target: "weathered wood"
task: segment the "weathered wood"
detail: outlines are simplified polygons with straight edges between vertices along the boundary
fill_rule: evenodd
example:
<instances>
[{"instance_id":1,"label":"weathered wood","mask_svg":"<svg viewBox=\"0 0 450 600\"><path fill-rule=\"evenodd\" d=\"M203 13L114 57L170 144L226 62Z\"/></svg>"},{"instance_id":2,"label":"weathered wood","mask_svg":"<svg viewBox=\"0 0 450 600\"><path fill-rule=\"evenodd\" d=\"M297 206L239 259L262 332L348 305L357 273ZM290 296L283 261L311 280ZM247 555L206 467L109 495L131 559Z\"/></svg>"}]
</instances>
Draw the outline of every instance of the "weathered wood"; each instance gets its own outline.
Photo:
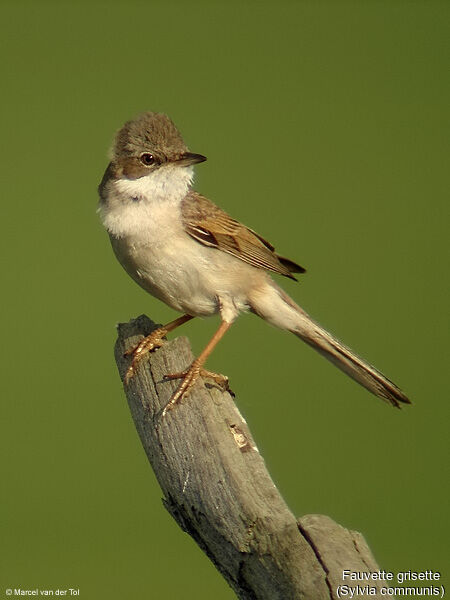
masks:
<instances>
[{"instance_id":1,"label":"weathered wood","mask_svg":"<svg viewBox=\"0 0 450 600\"><path fill-rule=\"evenodd\" d=\"M293 599L318 600L338 597L336 589L342 582L342 570L373 571L378 568L362 536L345 529L327 517L316 515L305 516L297 521L285 503L270 477L245 421L240 414L230 394L211 384L197 383L190 395L163 418L161 412L178 382L163 380L165 374L182 371L194 360L186 338L176 338L154 352L141 362L136 375L125 389L128 402L140 439L163 492L164 505L183 530L190 534L226 579L239 598L250 600L286 600ZM150 333L157 326L144 315L128 323L119 325L115 354L122 382L130 359L123 356L125 351L136 344L142 335Z\"/></svg>"}]
</instances>

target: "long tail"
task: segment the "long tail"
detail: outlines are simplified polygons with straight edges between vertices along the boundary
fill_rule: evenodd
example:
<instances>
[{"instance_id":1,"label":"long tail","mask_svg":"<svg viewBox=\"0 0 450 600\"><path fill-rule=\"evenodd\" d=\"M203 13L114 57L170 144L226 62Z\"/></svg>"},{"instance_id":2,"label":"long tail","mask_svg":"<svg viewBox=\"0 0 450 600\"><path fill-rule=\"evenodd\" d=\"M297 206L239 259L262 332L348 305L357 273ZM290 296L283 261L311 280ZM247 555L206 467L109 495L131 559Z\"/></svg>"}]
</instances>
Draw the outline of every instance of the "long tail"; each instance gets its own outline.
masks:
<instances>
[{"instance_id":1,"label":"long tail","mask_svg":"<svg viewBox=\"0 0 450 600\"><path fill-rule=\"evenodd\" d=\"M275 326L290 331L303 340L348 375L375 395L399 409L402 403L411 403L404 393L392 382L376 369L356 355L317 323L302 309L280 288L272 280L264 288L253 292L250 298L251 310L264 319Z\"/></svg>"}]
</instances>

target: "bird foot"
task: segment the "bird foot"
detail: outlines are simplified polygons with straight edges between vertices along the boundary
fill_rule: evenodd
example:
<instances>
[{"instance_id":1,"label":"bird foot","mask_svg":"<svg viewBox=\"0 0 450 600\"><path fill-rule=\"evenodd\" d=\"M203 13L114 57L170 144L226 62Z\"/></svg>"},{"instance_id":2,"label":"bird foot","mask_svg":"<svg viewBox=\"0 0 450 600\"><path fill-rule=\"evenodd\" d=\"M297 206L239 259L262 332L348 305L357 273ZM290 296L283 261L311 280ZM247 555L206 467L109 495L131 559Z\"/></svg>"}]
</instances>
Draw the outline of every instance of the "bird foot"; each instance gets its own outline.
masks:
<instances>
[{"instance_id":1,"label":"bird foot","mask_svg":"<svg viewBox=\"0 0 450 600\"><path fill-rule=\"evenodd\" d=\"M150 334L142 339L136 346L129 349L124 353L124 356L133 356L132 361L125 375L124 382L127 385L136 372L137 366L144 357L146 353L162 346L164 342L164 338L167 333L165 328L162 327L155 330Z\"/></svg>"},{"instance_id":2,"label":"bird foot","mask_svg":"<svg viewBox=\"0 0 450 600\"><path fill-rule=\"evenodd\" d=\"M187 396L199 377L213 379L215 383L221 387L225 391L229 391L228 377L202 368L198 360L194 360L190 367L184 371L179 373L168 374L163 377L167 380L182 379L182 381L177 389L171 397L169 401L163 410L162 417L164 417L168 411L172 410L175 406L182 398Z\"/></svg>"}]
</instances>

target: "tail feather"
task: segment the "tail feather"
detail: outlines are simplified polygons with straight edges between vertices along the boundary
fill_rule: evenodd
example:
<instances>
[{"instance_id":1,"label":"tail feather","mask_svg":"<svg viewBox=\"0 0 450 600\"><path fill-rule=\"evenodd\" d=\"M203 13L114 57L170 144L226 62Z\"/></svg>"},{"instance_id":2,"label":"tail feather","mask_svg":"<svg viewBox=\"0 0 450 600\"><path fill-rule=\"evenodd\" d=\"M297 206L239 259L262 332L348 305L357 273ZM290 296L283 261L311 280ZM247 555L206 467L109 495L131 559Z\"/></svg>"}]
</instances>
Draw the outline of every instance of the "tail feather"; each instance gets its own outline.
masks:
<instances>
[{"instance_id":1,"label":"tail feather","mask_svg":"<svg viewBox=\"0 0 450 600\"><path fill-rule=\"evenodd\" d=\"M410 403L410 401L406 396L397 386L374 367L356 355L350 350L317 324L310 320L306 327L301 326L296 330L292 332L302 339L336 366L364 387L377 396L394 406L400 409L401 403ZM311 335L312 326L314 329L313 335Z\"/></svg>"},{"instance_id":2,"label":"tail feather","mask_svg":"<svg viewBox=\"0 0 450 600\"><path fill-rule=\"evenodd\" d=\"M349 376L378 397L398 408L404 403L408 404L412 403L398 387L375 368L363 360L318 324L280 288L271 281L271 291L267 295L267 287L264 293L255 294L251 301L251 310L274 325L292 332L312 347Z\"/></svg>"}]
</instances>

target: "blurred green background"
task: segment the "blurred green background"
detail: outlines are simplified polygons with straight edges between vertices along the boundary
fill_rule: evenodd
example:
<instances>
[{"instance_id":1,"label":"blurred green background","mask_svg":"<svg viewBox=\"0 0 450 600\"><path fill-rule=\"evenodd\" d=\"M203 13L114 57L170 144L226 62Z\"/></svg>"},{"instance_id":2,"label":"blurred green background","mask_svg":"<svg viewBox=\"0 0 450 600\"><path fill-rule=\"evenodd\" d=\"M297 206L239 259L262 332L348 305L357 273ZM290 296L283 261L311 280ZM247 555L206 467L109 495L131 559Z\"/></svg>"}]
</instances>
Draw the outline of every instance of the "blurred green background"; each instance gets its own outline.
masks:
<instances>
[{"instance_id":1,"label":"blurred green background","mask_svg":"<svg viewBox=\"0 0 450 600\"><path fill-rule=\"evenodd\" d=\"M295 515L320 512L365 535L380 565L388 571L438 569L448 578L449 553L448 490L448 343L446 320L448 297L446 126L448 111L448 2L229 2L3 3L1 7L2 85L2 309L1 554L0 599L6 588L79 588L82 599L138 597L233 598L233 593L191 539L181 532L161 504L161 493L134 430L113 359L115 324L145 312L160 323L174 318L175 313L140 290L117 264L96 214L96 190L116 128L142 110L166 111L179 127L192 150L209 156L197 169L196 188L277 245L278 250L309 269L299 283L279 281L294 298L328 328L396 381L415 402L399 412L378 401L299 341L251 316L242 316L211 358L208 366L227 374L272 475ZM184 330L198 353L218 324L215 319L192 322Z\"/></svg>"}]
</instances>

